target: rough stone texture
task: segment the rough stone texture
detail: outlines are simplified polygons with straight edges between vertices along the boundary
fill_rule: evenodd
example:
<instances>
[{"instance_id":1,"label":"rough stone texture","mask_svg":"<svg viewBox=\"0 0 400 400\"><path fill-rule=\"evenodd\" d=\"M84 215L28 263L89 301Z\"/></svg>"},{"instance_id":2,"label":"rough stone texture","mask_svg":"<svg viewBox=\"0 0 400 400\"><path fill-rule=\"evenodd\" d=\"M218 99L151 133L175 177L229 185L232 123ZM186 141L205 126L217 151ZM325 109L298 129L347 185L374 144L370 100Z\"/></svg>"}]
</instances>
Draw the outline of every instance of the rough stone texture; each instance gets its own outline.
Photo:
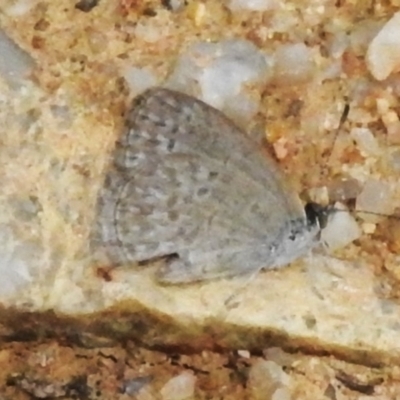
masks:
<instances>
[{"instance_id":1,"label":"rough stone texture","mask_svg":"<svg viewBox=\"0 0 400 400\"><path fill-rule=\"evenodd\" d=\"M394 72L386 81L377 82L369 75L364 57L377 23L391 18L399 6L375 3L375 8L348 3L344 6L328 1L285 6L265 13L253 12L230 13L219 1L211 1L193 2L175 12L155 1L145 3L103 1L86 13L70 4L39 2L27 8L27 14L14 16L6 3L1 6L1 22L5 32L33 57L36 64L31 83L15 91L2 81L0 120L1 127L0 174L2 181L0 200L1 273L0 308L1 337L7 340L52 337L65 338L87 346L95 346L108 341L135 339L148 346L200 349L230 348L259 350L272 345L315 353L331 354L344 359L374 366L400 364L398 287L398 225L395 220L363 221L362 230L369 233L336 254L314 254L285 269L261 273L245 286L242 279L225 280L180 287L159 286L152 278L155 266L139 270L128 267L112 270L106 265L94 265L89 249L88 240L94 217L94 207L114 143L121 131L128 98L138 93L128 90L122 76L126 67L146 68L163 83L180 53L198 40L222 40L228 36L245 38L270 55L284 42L305 42L313 55L312 74L302 73L301 83L289 73L270 78L259 87L245 87L260 100L259 113L247 129L265 132L298 193L331 185L342 178L356 179L362 186L371 181L382 181L392 197L390 209L394 210L399 203L398 103L399 77ZM346 133L355 127L369 127L381 150L370 155L360 151ZM336 129L346 102L350 103L350 113L332 149ZM236 294L234 307L227 308L224 303L232 294Z\"/></svg>"},{"instance_id":2,"label":"rough stone texture","mask_svg":"<svg viewBox=\"0 0 400 400\"><path fill-rule=\"evenodd\" d=\"M130 341L123 346L104 344L93 349L64 345L54 341L46 341L42 343L30 342L29 347L22 343L12 343L2 346L0 353L0 391L4 397L19 400L27 400L32 398L105 399L127 400L132 399L145 400L179 398L193 394L190 398L201 399L219 398L224 399L302 399L343 399L352 400L397 399L400 388L399 368L375 369L347 363L328 357L315 357L285 353L276 348L269 349L262 355L241 355L237 352L215 353L207 351L198 354L186 355L175 352L168 354L139 348Z\"/></svg>"}]
</instances>

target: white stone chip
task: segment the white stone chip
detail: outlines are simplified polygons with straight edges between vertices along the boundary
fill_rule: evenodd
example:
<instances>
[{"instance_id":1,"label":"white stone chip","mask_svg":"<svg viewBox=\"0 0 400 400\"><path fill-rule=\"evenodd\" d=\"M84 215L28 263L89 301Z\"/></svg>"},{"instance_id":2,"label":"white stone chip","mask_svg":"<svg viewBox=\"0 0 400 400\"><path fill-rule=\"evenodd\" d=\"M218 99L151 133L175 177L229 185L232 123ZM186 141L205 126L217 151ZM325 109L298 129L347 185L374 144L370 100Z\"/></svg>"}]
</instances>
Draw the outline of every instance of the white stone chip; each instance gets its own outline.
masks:
<instances>
[{"instance_id":1,"label":"white stone chip","mask_svg":"<svg viewBox=\"0 0 400 400\"><path fill-rule=\"evenodd\" d=\"M157 78L149 69L145 68L140 68L132 66L128 66L123 69L123 75L128 84L129 88L135 96L136 95L157 84Z\"/></svg>"},{"instance_id":2,"label":"white stone chip","mask_svg":"<svg viewBox=\"0 0 400 400\"><path fill-rule=\"evenodd\" d=\"M0 75L7 83L13 87L19 87L23 81L28 78L35 65L34 61L29 54L22 50L11 38L6 35L4 31L0 30Z\"/></svg>"},{"instance_id":3,"label":"white stone chip","mask_svg":"<svg viewBox=\"0 0 400 400\"><path fill-rule=\"evenodd\" d=\"M196 378L193 374L185 370L184 372L177 376L169 380L162 388L160 392L163 400L187 400L193 398L195 388Z\"/></svg>"},{"instance_id":4,"label":"white stone chip","mask_svg":"<svg viewBox=\"0 0 400 400\"><path fill-rule=\"evenodd\" d=\"M0 225L0 242L2 246L0 250L0 274L1 278L0 291L0 298L3 298L14 295L19 289L32 280L32 275L31 270L37 259L36 258L38 251L34 246L17 240L10 228L4 225Z\"/></svg>"},{"instance_id":5,"label":"white stone chip","mask_svg":"<svg viewBox=\"0 0 400 400\"><path fill-rule=\"evenodd\" d=\"M238 350L238 354L240 357L249 359L251 356L250 352L247 350Z\"/></svg>"},{"instance_id":6,"label":"white stone chip","mask_svg":"<svg viewBox=\"0 0 400 400\"><path fill-rule=\"evenodd\" d=\"M374 38L369 46L366 59L368 68L374 78L380 81L386 79L390 74L399 70L400 66L400 12L398 12L388 21Z\"/></svg>"},{"instance_id":7,"label":"white stone chip","mask_svg":"<svg viewBox=\"0 0 400 400\"><path fill-rule=\"evenodd\" d=\"M249 122L258 110L258 99L255 90L250 96L249 86L258 87L272 75L272 61L252 43L246 40L238 39L231 39L215 43L200 42L188 48L179 58L173 71L165 85L169 88L199 97L204 101L214 107L225 112L231 118Z\"/></svg>"},{"instance_id":8,"label":"white stone chip","mask_svg":"<svg viewBox=\"0 0 400 400\"><path fill-rule=\"evenodd\" d=\"M251 394L251 398L255 400L267 399L284 400L289 400L290 396L289 387L291 383L291 378L287 373L283 371L282 367L272 361L260 360L251 367L249 373L248 386Z\"/></svg>"},{"instance_id":9,"label":"white stone chip","mask_svg":"<svg viewBox=\"0 0 400 400\"><path fill-rule=\"evenodd\" d=\"M369 156L380 156L381 152L378 141L377 141L372 132L369 128L363 127L356 127L351 130L350 134L351 136L357 144L357 146L364 157Z\"/></svg>"},{"instance_id":10,"label":"white stone chip","mask_svg":"<svg viewBox=\"0 0 400 400\"><path fill-rule=\"evenodd\" d=\"M2 10L5 14L11 17L19 17L23 16L27 14L35 7L38 2L38 0L15 0L10 2L9 3L9 4L5 6Z\"/></svg>"},{"instance_id":11,"label":"white stone chip","mask_svg":"<svg viewBox=\"0 0 400 400\"><path fill-rule=\"evenodd\" d=\"M369 179L365 184L362 191L357 198L356 203L356 209L359 213L358 215L366 221L371 222L376 222L393 212L393 210L396 205L393 198L393 189L389 183L373 179ZM369 213L362 213L363 210Z\"/></svg>"},{"instance_id":12,"label":"white stone chip","mask_svg":"<svg viewBox=\"0 0 400 400\"><path fill-rule=\"evenodd\" d=\"M279 0L229 0L227 6L233 12L242 10L257 11L266 11L275 9L279 7Z\"/></svg>"},{"instance_id":13,"label":"white stone chip","mask_svg":"<svg viewBox=\"0 0 400 400\"><path fill-rule=\"evenodd\" d=\"M361 229L352 215L344 209L333 213L330 217L327 226L321 231L321 240L327 245L329 249L334 250L341 248L343 248L353 241L359 238L362 234ZM340 208L340 205L335 205L335 208Z\"/></svg>"},{"instance_id":14,"label":"white stone chip","mask_svg":"<svg viewBox=\"0 0 400 400\"><path fill-rule=\"evenodd\" d=\"M275 59L274 70L275 74L274 79L280 84L285 85L289 85L302 83L312 78L315 66L312 49L306 46L303 42L292 44L286 44L279 47L275 53Z\"/></svg>"}]
</instances>

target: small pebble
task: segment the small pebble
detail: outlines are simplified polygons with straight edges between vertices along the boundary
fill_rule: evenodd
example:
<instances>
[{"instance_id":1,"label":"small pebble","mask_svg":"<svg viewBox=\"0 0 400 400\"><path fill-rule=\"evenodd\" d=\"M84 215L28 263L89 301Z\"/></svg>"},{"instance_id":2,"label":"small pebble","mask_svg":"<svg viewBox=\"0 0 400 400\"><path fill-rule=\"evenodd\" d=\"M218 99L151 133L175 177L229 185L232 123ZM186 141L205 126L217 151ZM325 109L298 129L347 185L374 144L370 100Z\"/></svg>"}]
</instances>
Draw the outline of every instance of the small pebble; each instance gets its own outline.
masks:
<instances>
[{"instance_id":1,"label":"small pebble","mask_svg":"<svg viewBox=\"0 0 400 400\"><path fill-rule=\"evenodd\" d=\"M185 371L179 375L169 380L162 388L160 392L163 400L185 400L190 399L194 396L195 384L197 379L191 372Z\"/></svg>"}]
</instances>

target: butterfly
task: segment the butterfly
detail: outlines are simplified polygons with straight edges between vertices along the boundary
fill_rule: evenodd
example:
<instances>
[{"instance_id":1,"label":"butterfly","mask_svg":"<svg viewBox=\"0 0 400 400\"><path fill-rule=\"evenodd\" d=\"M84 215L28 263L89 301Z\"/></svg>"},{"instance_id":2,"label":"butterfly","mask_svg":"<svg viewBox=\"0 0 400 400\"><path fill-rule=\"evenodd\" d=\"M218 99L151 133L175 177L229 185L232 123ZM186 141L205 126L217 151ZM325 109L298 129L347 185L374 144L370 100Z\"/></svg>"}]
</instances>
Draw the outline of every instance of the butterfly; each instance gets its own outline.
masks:
<instances>
[{"instance_id":1,"label":"butterfly","mask_svg":"<svg viewBox=\"0 0 400 400\"><path fill-rule=\"evenodd\" d=\"M115 146L102 188L98 197L95 229L92 238L92 247L103 249L111 266L148 263L154 260L163 260L156 277L161 283L176 284L253 274L263 268L270 269L284 266L305 254L318 242L322 214L311 204L304 208L298 196L287 184L287 179L271 155L226 117L223 113L195 98L172 90L156 87L148 90L135 98L126 116L125 127Z\"/></svg>"}]
</instances>

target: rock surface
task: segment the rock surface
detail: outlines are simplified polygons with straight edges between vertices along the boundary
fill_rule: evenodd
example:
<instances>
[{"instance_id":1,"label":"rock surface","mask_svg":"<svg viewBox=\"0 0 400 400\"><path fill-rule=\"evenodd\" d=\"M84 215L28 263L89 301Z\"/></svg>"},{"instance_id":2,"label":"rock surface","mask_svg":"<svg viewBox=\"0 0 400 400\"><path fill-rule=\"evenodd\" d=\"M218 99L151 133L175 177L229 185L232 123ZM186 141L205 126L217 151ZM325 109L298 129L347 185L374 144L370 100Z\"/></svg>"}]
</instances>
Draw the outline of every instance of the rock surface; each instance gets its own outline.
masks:
<instances>
[{"instance_id":1,"label":"rock surface","mask_svg":"<svg viewBox=\"0 0 400 400\"><path fill-rule=\"evenodd\" d=\"M120 133L128 100L148 85L167 83L177 70L189 83L183 90L205 100L218 96L218 104L225 113L241 110L237 123L246 127L250 134L261 131L274 147L279 147L280 162L299 194L315 187L329 187L334 177L355 180L362 188L374 188L374 202L361 198L371 212L394 212L399 203L398 161L397 148L386 141L386 134L395 135L400 83L394 72L383 84L379 75L370 76L365 58L368 42L363 46L342 36L345 29L351 35L361 17L373 24L381 15L370 16L368 9L344 8L326 2L316 9L306 2L296 10L284 4L265 12L227 10L219 1L193 2L175 11L155 2L145 6L129 2L102 1L88 12L53 2L26 8L26 14L10 17L5 4L0 19L8 36L35 58L35 84L26 83L16 91L6 84L7 77L2 75L0 174L3 183L0 198L0 276L0 334L3 339L42 337L66 338L90 347L122 339L135 339L148 346L202 350L219 348L259 350L274 344L289 349L328 354L367 365L400 364L399 326L400 306L397 300L399 284L396 228L383 229L379 220L364 220L365 235L334 254L317 252L285 269L260 273L246 286L241 278L179 287L161 287L152 278L155 267L134 269L127 266L110 271L106 265L94 265L87 242L95 216L94 206L115 140ZM356 145L348 135L339 133L333 147L334 135L347 101L351 109L342 131L367 127L377 151L370 152L371 137L358 136ZM122 77L130 67L146 71L142 86L132 79L131 90ZM235 93L220 88L213 94L212 79L221 80L226 72L234 84ZM281 57L289 48L282 34L302 52L293 74L293 57ZM235 308L226 308L225 301L234 293ZM301 70L301 79L283 83L282 77L296 77ZM387 6L386 13L396 18L396 6ZM319 23L326 35L309 27ZM198 65L191 76L187 66Z\"/></svg>"}]
</instances>

